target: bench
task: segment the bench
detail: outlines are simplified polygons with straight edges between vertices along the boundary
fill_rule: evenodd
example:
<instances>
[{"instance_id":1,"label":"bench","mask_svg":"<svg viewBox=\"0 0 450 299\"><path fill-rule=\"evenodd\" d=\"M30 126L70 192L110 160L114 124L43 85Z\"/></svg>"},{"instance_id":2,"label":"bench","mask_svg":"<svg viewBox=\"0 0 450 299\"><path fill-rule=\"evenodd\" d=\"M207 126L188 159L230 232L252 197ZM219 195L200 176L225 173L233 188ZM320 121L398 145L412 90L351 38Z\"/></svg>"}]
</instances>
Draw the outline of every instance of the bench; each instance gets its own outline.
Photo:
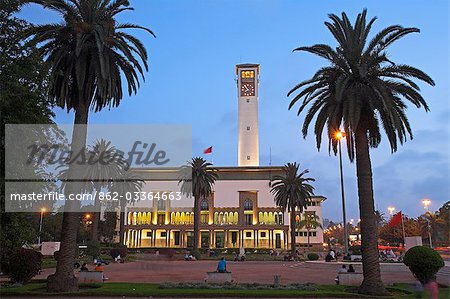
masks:
<instances>
[{"instance_id":1,"label":"bench","mask_svg":"<svg viewBox=\"0 0 450 299\"><path fill-rule=\"evenodd\" d=\"M103 272L99 271L80 271L79 274L79 282L82 283L100 283L104 281L104 279Z\"/></svg>"},{"instance_id":2,"label":"bench","mask_svg":"<svg viewBox=\"0 0 450 299\"><path fill-rule=\"evenodd\" d=\"M338 274L339 284L341 285L354 286L360 286L363 280L363 274L358 272L343 272L345 273L340 273Z\"/></svg>"},{"instance_id":3,"label":"bench","mask_svg":"<svg viewBox=\"0 0 450 299\"><path fill-rule=\"evenodd\" d=\"M220 284L227 283L232 283L231 272L206 272L206 276L205 281L207 283L216 283Z\"/></svg>"},{"instance_id":4,"label":"bench","mask_svg":"<svg viewBox=\"0 0 450 299\"><path fill-rule=\"evenodd\" d=\"M436 280L438 284L449 287L450 285L450 266L445 266L439 270L436 276Z\"/></svg>"}]
</instances>

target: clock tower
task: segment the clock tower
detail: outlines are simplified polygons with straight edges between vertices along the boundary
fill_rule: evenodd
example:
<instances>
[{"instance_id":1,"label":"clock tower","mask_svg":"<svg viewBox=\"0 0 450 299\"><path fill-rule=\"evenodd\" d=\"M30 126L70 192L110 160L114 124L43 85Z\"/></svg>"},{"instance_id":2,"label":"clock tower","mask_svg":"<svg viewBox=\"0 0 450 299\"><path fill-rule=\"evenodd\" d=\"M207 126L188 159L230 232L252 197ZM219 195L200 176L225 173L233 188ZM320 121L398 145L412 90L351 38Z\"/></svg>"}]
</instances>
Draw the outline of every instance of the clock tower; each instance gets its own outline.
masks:
<instances>
[{"instance_id":1,"label":"clock tower","mask_svg":"<svg viewBox=\"0 0 450 299\"><path fill-rule=\"evenodd\" d=\"M236 66L238 101L238 166L259 166L259 145L258 122L258 104L259 82L259 64L240 64Z\"/></svg>"}]
</instances>

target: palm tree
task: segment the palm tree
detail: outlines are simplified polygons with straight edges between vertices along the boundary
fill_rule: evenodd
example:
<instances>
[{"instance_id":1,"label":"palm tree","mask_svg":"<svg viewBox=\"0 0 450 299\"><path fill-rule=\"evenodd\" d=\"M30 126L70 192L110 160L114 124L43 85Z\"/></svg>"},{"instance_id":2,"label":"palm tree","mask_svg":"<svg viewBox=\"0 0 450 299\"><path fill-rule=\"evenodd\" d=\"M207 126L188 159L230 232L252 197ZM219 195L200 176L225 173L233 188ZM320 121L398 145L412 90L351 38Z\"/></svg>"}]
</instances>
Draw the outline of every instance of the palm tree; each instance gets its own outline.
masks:
<instances>
[{"instance_id":1,"label":"palm tree","mask_svg":"<svg viewBox=\"0 0 450 299\"><path fill-rule=\"evenodd\" d=\"M89 158L92 161L99 161L99 163L90 163L86 168L86 181L91 182L93 190L97 190L95 194L99 194L104 188L109 189L114 180L122 177L124 170L127 166L126 162L114 145L109 141L102 139L96 141L89 152ZM101 207L100 202L97 198L94 198L94 210L92 222L91 240L98 240L98 232L100 220L100 211Z\"/></svg>"},{"instance_id":2,"label":"palm tree","mask_svg":"<svg viewBox=\"0 0 450 299\"><path fill-rule=\"evenodd\" d=\"M130 170L122 172L121 179L113 181L111 187L111 192L117 192L119 196L120 213L119 236L119 244L124 245L125 222L126 216L125 212L127 204L133 204L136 197L134 196L135 192L140 192L142 189L144 180L135 174ZM128 198L127 194L131 194L134 195Z\"/></svg>"},{"instance_id":3,"label":"palm tree","mask_svg":"<svg viewBox=\"0 0 450 299\"><path fill-rule=\"evenodd\" d=\"M210 196L213 192L213 186L218 177L215 169L210 167L213 165L200 157L194 157L188 164L183 166L180 170L179 183L181 183L181 192L187 196L194 196L194 249L199 249L200 218L200 199Z\"/></svg>"},{"instance_id":4,"label":"palm tree","mask_svg":"<svg viewBox=\"0 0 450 299\"><path fill-rule=\"evenodd\" d=\"M296 236L295 232L296 224L296 215L297 211L301 213L314 194L314 187L308 183L311 182L315 182L314 178L306 178L303 176L310 172L307 169L300 173L299 173L299 165L296 163L287 163L284 167L284 176L277 175L273 177L274 182L272 185L271 191L274 196L274 200L277 206L290 213L290 217L291 251L292 255L295 255L296 249Z\"/></svg>"},{"instance_id":5,"label":"palm tree","mask_svg":"<svg viewBox=\"0 0 450 299\"><path fill-rule=\"evenodd\" d=\"M72 136L71 151L77 153L85 149L87 128L89 108L97 112L106 107L115 107L119 105L123 95L121 78L125 78L128 89L128 94L136 93L139 86L139 73L144 79L144 67L147 71L147 53L141 41L123 30L135 28L142 29L153 35L149 29L136 25L127 23L121 24L116 21L117 14L127 10L132 10L127 0L26 0L40 5L55 12L63 17L63 22L36 26L32 26L25 37L32 37L31 42L39 47L42 55L50 66L49 96L54 99L57 105L75 111L75 125ZM49 291L58 292L78 290L78 282L72 270L76 246L76 235L78 223L78 214L65 212L63 218L61 245L55 274L48 277L47 287ZM82 170L73 162L69 167L68 179L74 178L79 179L79 175ZM65 192L74 194L78 192L76 184L70 184L71 188ZM79 203L74 202L69 204L72 211L79 208Z\"/></svg>"},{"instance_id":6,"label":"palm tree","mask_svg":"<svg viewBox=\"0 0 450 299\"><path fill-rule=\"evenodd\" d=\"M301 220L297 222L297 228L300 229L305 228L307 231L307 239L308 249L310 246L310 231L313 229L322 228L322 225L319 220L320 220L318 216L314 214L305 214L305 217Z\"/></svg>"},{"instance_id":7,"label":"palm tree","mask_svg":"<svg viewBox=\"0 0 450 299\"><path fill-rule=\"evenodd\" d=\"M418 28L404 28L398 25L389 26L378 33L368 43L368 36L376 17L366 23L366 9L357 17L354 26L343 12L341 18L333 14L329 15L331 22L324 22L338 43L336 48L323 44L297 48L293 51L306 51L326 59L331 65L319 69L311 79L298 83L287 95L294 96L289 106L290 110L299 100L304 99L298 111L299 115L308 105L310 107L305 117L302 131L305 138L311 123L315 117L314 132L318 149L320 149L322 134L325 126L330 147L336 154L338 141L334 138L335 132L343 126L345 130L348 155L352 162L356 155L356 166L361 222L363 266L364 279L359 289L360 293L377 295L388 294L381 281L377 245L377 234L373 194L372 172L369 149L378 146L381 141L381 130L385 131L392 153L397 150L398 143L403 144L410 136L412 140L412 131L406 115L406 100L419 108L423 106L425 110L429 110L426 102L419 92L419 87L412 79L417 79L434 86L433 80L421 70L407 65L396 64L389 60L386 50L391 44L409 33L420 32Z\"/></svg>"}]
</instances>

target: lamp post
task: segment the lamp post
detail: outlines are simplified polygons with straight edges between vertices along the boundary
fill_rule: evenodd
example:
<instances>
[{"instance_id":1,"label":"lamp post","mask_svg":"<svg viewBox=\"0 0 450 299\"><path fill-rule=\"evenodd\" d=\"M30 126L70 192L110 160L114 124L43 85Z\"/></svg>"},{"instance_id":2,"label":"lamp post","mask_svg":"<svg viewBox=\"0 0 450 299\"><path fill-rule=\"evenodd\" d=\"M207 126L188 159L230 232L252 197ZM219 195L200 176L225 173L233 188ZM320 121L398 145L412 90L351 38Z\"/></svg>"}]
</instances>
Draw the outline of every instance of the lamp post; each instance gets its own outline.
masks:
<instances>
[{"instance_id":1,"label":"lamp post","mask_svg":"<svg viewBox=\"0 0 450 299\"><path fill-rule=\"evenodd\" d=\"M345 249L345 253L348 254L348 226L346 220L345 198L343 174L342 157L341 140L344 136L345 138L345 132L341 131L337 131L339 132L336 132L335 137L338 142L339 159L340 165L340 177L341 191L342 207L343 215L344 233Z\"/></svg>"},{"instance_id":2,"label":"lamp post","mask_svg":"<svg viewBox=\"0 0 450 299\"><path fill-rule=\"evenodd\" d=\"M40 217L39 232L38 241L38 245L41 245L41 236L43 220L43 215L46 211L46 207L45 209L44 207L40 209Z\"/></svg>"},{"instance_id":3,"label":"lamp post","mask_svg":"<svg viewBox=\"0 0 450 299\"><path fill-rule=\"evenodd\" d=\"M428 232L429 240L429 244L430 248L433 248L432 244L431 233L430 222L428 218L426 218L427 222ZM431 200L426 198L422 200L422 205L423 203L424 208L427 212L425 213L430 213L428 209L429 205L431 204Z\"/></svg>"}]
</instances>

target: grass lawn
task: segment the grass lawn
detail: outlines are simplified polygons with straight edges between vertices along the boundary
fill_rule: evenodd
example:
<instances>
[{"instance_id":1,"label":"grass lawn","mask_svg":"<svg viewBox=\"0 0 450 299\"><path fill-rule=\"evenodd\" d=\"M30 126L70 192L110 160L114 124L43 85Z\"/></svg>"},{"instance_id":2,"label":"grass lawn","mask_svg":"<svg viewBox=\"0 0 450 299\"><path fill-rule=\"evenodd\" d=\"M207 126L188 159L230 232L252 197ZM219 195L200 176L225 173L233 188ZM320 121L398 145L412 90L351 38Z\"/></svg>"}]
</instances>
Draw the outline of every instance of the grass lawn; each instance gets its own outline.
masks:
<instances>
[{"instance_id":1,"label":"grass lawn","mask_svg":"<svg viewBox=\"0 0 450 299\"><path fill-rule=\"evenodd\" d=\"M80 291L76 293L67 293L63 296L125 296L146 297L150 296L157 297L256 297L332 297L359 298L365 297L356 293L356 288L334 285L317 286L317 290L289 290L271 289L253 290L231 289L171 288L162 288L157 284L129 283L106 283L102 284L80 284ZM0 296L27 296L50 295L61 296L61 294L50 294L45 291L45 281L38 281L19 287L10 287L2 286L0 289ZM389 289L395 298L416 298L407 285L398 285ZM448 288L440 290L440 298L450 298L450 292Z\"/></svg>"}]
</instances>

